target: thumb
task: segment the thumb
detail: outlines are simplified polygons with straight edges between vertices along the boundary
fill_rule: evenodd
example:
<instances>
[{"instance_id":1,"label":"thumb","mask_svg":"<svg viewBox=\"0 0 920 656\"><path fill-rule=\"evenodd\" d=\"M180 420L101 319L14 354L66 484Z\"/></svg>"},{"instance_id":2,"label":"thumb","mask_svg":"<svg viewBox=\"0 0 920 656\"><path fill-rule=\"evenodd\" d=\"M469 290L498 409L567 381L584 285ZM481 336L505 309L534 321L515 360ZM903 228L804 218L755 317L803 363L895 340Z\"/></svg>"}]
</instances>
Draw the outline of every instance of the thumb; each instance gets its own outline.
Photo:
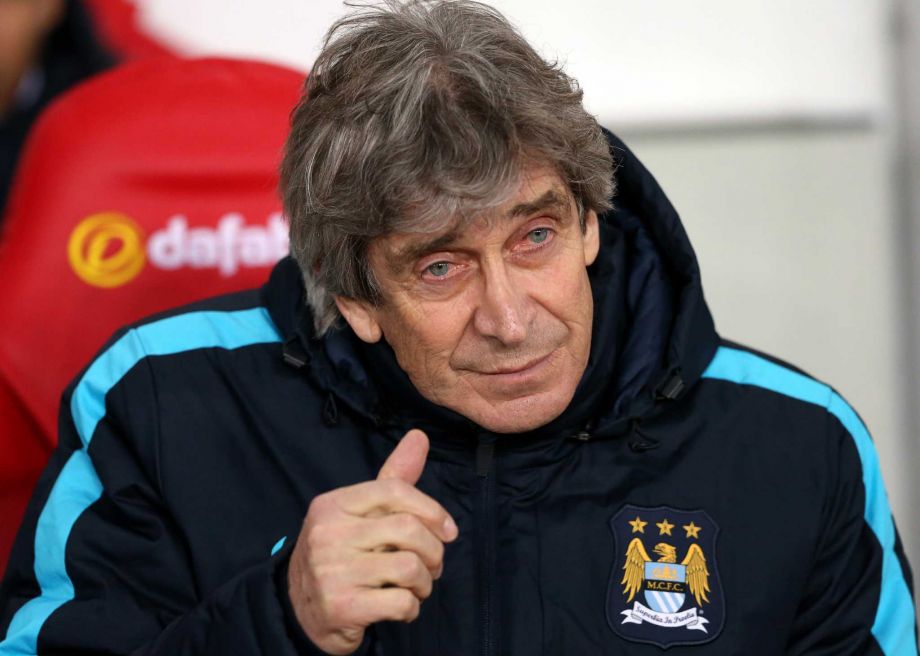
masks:
<instances>
[{"instance_id":1,"label":"thumb","mask_svg":"<svg viewBox=\"0 0 920 656\"><path fill-rule=\"evenodd\" d=\"M377 480L391 479L396 478L413 485L418 481L424 468L429 448L429 441L427 435L422 430L414 429L406 433L382 466L377 476Z\"/></svg>"}]
</instances>

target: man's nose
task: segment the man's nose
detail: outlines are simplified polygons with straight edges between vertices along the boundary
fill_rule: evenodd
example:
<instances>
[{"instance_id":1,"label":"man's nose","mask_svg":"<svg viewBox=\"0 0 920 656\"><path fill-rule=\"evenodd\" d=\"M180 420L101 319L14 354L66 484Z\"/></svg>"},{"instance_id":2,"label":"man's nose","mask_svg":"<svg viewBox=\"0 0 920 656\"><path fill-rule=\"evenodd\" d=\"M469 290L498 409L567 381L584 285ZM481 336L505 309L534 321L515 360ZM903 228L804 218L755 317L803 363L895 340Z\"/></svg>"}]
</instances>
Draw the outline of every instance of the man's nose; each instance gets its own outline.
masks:
<instances>
[{"instance_id":1,"label":"man's nose","mask_svg":"<svg viewBox=\"0 0 920 656\"><path fill-rule=\"evenodd\" d=\"M482 278L481 299L474 316L474 326L481 335L494 338L506 346L513 346L523 343L527 337L533 311L532 304L523 286L513 280L503 265L486 270Z\"/></svg>"}]
</instances>

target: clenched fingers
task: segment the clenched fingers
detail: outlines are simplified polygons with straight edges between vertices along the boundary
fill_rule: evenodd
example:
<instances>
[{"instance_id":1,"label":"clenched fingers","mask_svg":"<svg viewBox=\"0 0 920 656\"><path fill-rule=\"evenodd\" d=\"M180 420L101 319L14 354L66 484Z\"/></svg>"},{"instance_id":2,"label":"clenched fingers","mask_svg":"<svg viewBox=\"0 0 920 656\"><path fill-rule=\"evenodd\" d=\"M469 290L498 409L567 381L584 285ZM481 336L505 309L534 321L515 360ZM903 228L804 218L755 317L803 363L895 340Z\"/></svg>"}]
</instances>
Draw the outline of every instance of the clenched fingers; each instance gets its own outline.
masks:
<instances>
[{"instance_id":1,"label":"clenched fingers","mask_svg":"<svg viewBox=\"0 0 920 656\"><path fill-rule=\"evenodd\" d=\"M329 572L331 576L338 578L338 589L362 588L384 588L396 587L408 590L421 601L430 596L433 585L433 577L430 571L415 553L404 551L392 552L369 552L355 559L344 569Z\"/></svg>"},{"instance_id":2,"label":"clenched fingers","mask_svg":"<svg viewBox=\"0 0 920 656\"><path fill-rule=\"evenodd\" d=\"M404 588L392 587L390 588L358 588L333 603L334 610L350 622L360 626L365 626L382 621L394 621L411 622L419 616L421 601L410 591Z\"/></svg>"},{"instance_id":3,"label":"clenched fingers","mask_svg":"<svg viewBox=\"0 0 920 656\"><path fill-rule=\"evenodd\" d=\"M355 548L367 551L409 551L417 554L429 571L436 577L440 575L444 553L444 543L435 535L414 515L406 513L396 513L377 518L370 518L355 523L352 543Z\"/></svg>"},{"instance_id":4,"label":"clenched fingers","mask_svg":"<svg viewBox=\"0 0 920 656\"><path fill-rule=\"evenodd\" d=\"M399 479L384 479L365 482L336 490L334 501L341 511L356 516L378 516L391 513L407 513L415 515L433 533L442 541L449 542L457 537L457 527L450 515L439 503L413 486Z\"/></svg>"},{"instance_id":5,"label":"clenched fingers","mask_svg":"<svg viewBox=\"0 0 920 656\"><path fill-rule=\"evenodd\" d=\"M330 654L352 654L360 644L367 626L380 621L394 621L411 622L419 616L421 601L409 590L398 588L353 588L332 596L324 601L325 615L339 618L335 625L327 625L308 634L313 642Z\"/></svg>"}]
</instances>

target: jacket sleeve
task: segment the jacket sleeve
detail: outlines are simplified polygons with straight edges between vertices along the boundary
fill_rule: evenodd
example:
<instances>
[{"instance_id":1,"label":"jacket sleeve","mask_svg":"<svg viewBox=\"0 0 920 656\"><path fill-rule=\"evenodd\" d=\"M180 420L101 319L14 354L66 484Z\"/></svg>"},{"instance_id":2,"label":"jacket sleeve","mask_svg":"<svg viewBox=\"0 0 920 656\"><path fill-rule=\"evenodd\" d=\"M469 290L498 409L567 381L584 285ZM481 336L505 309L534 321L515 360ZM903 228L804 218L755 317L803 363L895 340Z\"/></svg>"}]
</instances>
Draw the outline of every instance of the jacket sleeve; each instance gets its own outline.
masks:
<instances>
[{"instance_id":1,"label":"jacket sleeve","mask_svg":"<svg viewBox=\"0 0 920 656\"><path fill-rule=\"evenodd\" d=\"M125 372L111 389L92 380L97 361L65 394L60 420L59 444L37 486L15 544L0 595L0 656L39 654L134 654L138 655L245 654L279 656L322 653L307 638L294 619L286 589L287 563L291 546L233 573L217 589L201 590L189 548L158 490L155 443L143 434L156 405L152 382L142 359ZM128 394L125 379L135 381Z\"/></svg>"},{"instance_id":2,"label":"jacket sleeve","mask_svg":"<svg viewBox=\"0 0 920 656\"><path fill-rule=\"evenodd\" d=\"M867 430L855 411L835 392L831 392L828 408L828 480L821 534L805 595L797 612L795 626L787 653L800 655L871 656L914 656L918 653L911 573L897 533L881 475L877 453Z\"/></svg>"}]
</instances>

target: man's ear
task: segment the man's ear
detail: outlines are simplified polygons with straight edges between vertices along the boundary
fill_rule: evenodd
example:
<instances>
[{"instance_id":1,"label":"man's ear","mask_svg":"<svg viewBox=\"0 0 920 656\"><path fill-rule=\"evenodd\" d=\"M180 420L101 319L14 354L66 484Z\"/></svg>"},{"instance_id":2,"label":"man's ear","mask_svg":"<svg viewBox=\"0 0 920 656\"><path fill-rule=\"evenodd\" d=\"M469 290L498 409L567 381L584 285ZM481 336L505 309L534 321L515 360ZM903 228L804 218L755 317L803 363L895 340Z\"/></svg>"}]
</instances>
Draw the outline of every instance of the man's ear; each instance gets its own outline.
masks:
<instances>
[{"instance_id":1,"label":"man's ear","mask_svg":"<svg viewBox=\"0 0 920 656\"><path fill-rule=\"evenodd\" d=\"M355 334L363 341L370 343L378 342L382 336L382 331L377 319L376 309L367 302L342 296L335 296L334 300L340 312Z\"/></svg>"},{"instance_id":2,"label":"man's ear","mask_svg":"<svg viewBox=\"0 0 920 656\"><path fill-rule=\"evenodd\" d=\"M585 262L585 266L590 266L595 260L598 254L600 241L599 234L599 221L595 210L588 210L585 215L585 222L583 242Z\"/></svg>"}]
</instances>

